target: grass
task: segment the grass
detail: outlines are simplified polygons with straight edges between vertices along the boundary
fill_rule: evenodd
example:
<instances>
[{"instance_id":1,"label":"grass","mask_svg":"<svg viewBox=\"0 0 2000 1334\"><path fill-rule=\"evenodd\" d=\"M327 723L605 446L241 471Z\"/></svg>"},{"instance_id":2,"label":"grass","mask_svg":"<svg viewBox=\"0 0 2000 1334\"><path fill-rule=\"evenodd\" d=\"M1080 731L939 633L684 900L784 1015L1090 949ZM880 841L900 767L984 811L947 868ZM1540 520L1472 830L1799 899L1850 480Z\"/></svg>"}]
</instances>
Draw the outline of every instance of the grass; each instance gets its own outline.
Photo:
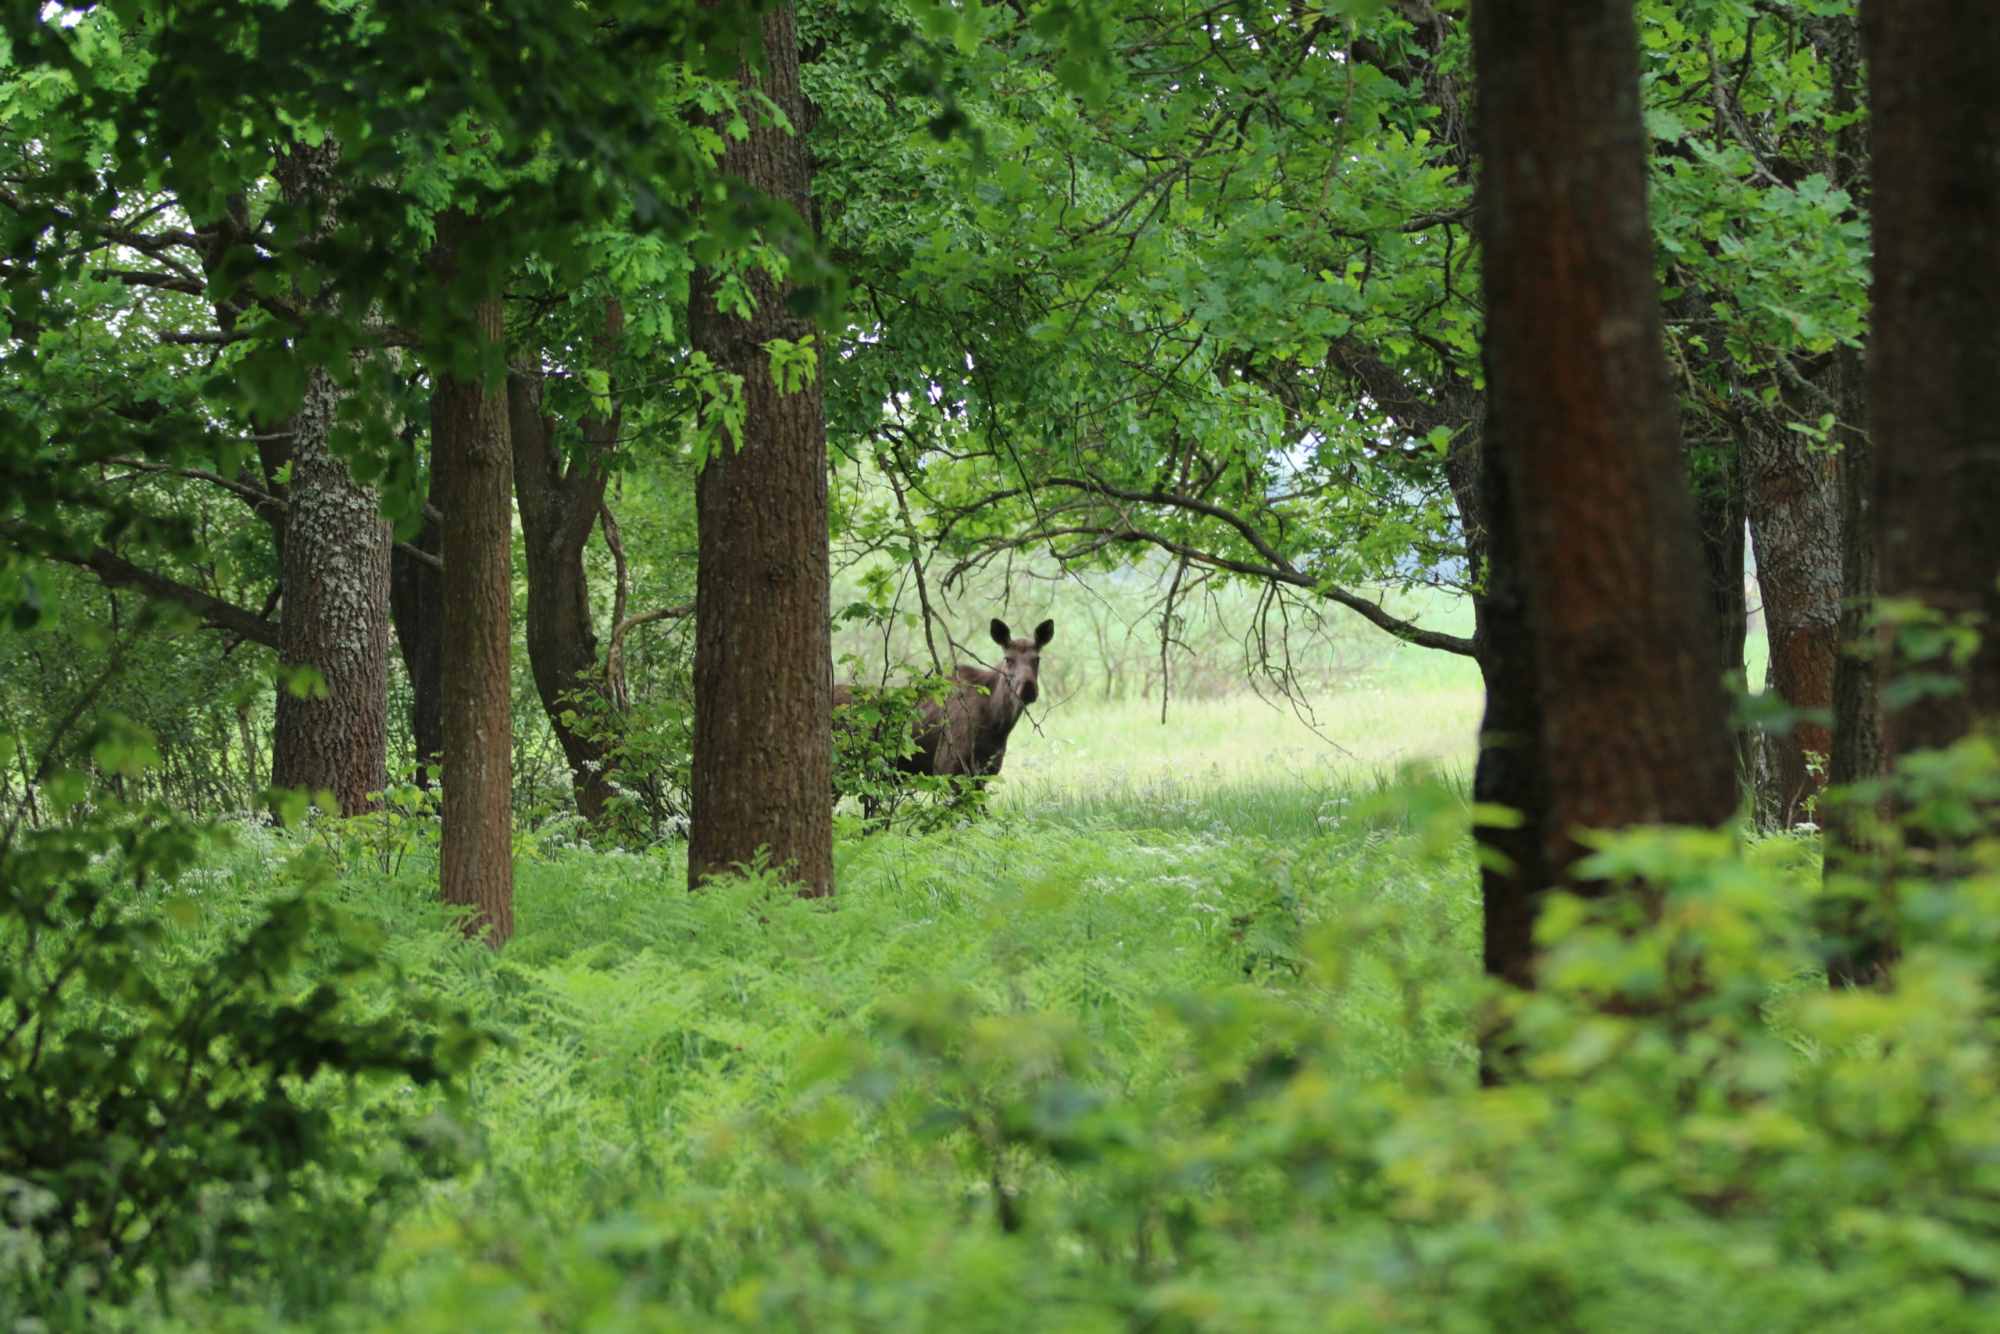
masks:
<instances>
[{"instance_id":1,"label":"grass","mask_svg":"<svg viewBox=\"0 0 2000 1334\"><path fill-rule=\"evenodd\" d=\"M1016 731L1007 751L1005 799L1029 804L1110 798L1124 803L1131 794L1162 787L1207 797L1241 790L1310 792L1326 797L1355 787L1377 787L1414 764L1470 781L1484 696L1478 669L1471 659L1376 638L1343 689L1296 700L1247 692L1218 698L1170 698L1163 718L1159 699L1100 700L1060 694L1060 681ZM1424 624L1451 633L1470 634L1470 605L1429 597L1422 608Z\"/></svg>"},{"instance_id":2,"label":"grass","mask_svg":"<svg viewBox=\"0 0 2000 1334\"><path fill-rule=\"evenodd\" d=\"M1026 801L1057 794L1073 797L1129 790L1163 782L1206 793L1239 787L1323 790L1373 783L1417 762L1465 776L1471 772L1483 695L1476 685L1409 691L1370 685L1297 705L1247 695L1170 703L1167 724L1161 723L1157 704L1134 700L1089 704L1074 700L1052 706L1018 728L1008 747L1004 787L1010 800Z\"/></svg>"}]
</instances>

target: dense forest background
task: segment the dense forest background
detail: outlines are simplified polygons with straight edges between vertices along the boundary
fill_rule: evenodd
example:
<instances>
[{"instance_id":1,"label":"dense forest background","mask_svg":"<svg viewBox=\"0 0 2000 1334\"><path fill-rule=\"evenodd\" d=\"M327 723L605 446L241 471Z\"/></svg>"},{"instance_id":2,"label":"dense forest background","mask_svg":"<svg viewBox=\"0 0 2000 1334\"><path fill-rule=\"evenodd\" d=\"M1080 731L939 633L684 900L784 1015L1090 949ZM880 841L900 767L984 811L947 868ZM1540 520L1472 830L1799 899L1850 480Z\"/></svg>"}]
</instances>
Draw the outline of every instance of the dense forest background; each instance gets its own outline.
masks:
<instances>
[{"instance_id":1,"label":"dense forest background","mask_svg":"<svg viewBox=\"0 0 2000 1334\"><path fill-rule=\"evenodd\" d=\"M2000 1265L1993 1133L2000 602L1998 30L1970 0L1395 0L543 5L114 2L9 11L0 108L0 1315L49 1327L1546 1328L1972 1328ZM905 773L924 708L982 709L981 773Z\"/></svg>"}]
</instances>

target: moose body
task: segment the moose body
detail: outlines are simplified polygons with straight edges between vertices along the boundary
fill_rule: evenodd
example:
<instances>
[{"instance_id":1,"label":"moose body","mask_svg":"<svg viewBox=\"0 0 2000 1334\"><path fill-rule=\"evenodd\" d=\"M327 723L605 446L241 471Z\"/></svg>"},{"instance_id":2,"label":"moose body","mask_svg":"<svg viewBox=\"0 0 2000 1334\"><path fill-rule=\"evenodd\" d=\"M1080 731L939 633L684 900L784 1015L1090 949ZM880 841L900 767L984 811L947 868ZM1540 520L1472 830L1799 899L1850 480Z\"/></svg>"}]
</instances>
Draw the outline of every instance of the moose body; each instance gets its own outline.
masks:
<instances>
[{"instance_id":1,"label":"moose body","mask_svg":"<svg viewBox=\"0 0 2000 1334\"><path fill-rule=\"evenodd\" d=\"M994 618L989 628L993 639L1003 649L1003 661L998 669L961 665L956 668L953 688L943 701L923 700L918 707L920 719L911 753L897 757L895 768L903 774L984 777L1000 773L1009 736L1026 707L1037 699L1040 652L1054 637L1054 621L1046 620L1036 628L1033 639L1014 638L1004 622ZM834 688L835 710L855 701L855 688L842 684Z\"/></svg>"}]
</instances>

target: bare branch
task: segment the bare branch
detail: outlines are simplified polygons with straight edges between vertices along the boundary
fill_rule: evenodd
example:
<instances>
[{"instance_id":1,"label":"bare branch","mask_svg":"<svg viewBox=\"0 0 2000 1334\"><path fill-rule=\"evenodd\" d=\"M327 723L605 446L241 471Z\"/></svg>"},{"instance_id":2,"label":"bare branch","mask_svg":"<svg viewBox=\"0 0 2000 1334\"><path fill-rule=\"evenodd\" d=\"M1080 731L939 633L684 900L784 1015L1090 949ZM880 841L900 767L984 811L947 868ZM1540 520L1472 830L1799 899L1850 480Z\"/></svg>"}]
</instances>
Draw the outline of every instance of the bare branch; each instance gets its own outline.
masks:
<instances>
[{"instance_id":1,"label":"bare branch","mask_svg":"<svg viewBox=\"0 0 2000 1334\"><path fill-rule=\"evenodd\" d=\"M616 673L614 678L622 685L624 679L622 662L623 642L629 632L646 624L666 619L684 618L695 614L696 603L688 603L658 608L626 618L615 625L609 639L606 656L608 674Z\"/></svg>"}]
</instances>

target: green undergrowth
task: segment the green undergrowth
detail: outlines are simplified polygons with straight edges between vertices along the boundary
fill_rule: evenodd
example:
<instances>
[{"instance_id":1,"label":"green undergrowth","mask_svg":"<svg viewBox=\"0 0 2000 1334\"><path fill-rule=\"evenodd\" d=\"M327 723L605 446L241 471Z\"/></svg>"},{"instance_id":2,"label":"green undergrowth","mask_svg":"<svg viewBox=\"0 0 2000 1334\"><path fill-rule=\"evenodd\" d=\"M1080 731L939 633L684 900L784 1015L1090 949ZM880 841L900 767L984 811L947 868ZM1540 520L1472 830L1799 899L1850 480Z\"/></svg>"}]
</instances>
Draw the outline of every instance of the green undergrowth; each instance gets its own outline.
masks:
<instances>
[{"instance_id":1,"label":"green undergrowth","mask_svg":"<svg viewBox=\"0 0 2000 1334\"><path fill-rule=\"evenodd\" d=\"M1987 844L1963 879L1916 894L1894 990L1828 993L1808 928L1819 874L1814 843L1786 837L1745 848L1724 833L1639 832L1606 847L1597 869L1666 887L1659 900L1557 898L1546 915L1544 987L1533 995L1494 993L1478 979L1478 898L1461 791L1424 785L1344 794L1113 792L1096 802L999 804L988 818L920 838L893 833L841 841L836 898L801 902L761 875L687 895L679 856L594 851L551 835L523 841L515 941L498 957L456 941L429 898L433 868L421 846L388 875L362 839L335 844L344 907L381 925L387 962L442 1004L468 1007L498 1033L448 1117L465 1165L401 1208L344 1273L316 1255L317 1284L294 1276L279 1238L263 1272L193 1277L126 1324L169 1329L512 1330L1579 1330L1984 1329L2000 1270L2000 1078L1992 1016L2000 851ZM1482 1089L1474 1071L1479 1033L1504 1020L1514 1035L1509 1086ZM252 898L275 850L206 872Z\"/></svg>"},{"instance_id":2,"label":"green undergrowth","mask_svg":"<svg viewBox=\"0 0 2000 1334\"><path fill-rule=\"evenodd\" d=\"M1198 820L1159 802L1151 820L1124 798L1039 816L1013 809L929 838L884 833L839 844L837 898L805 903L760 877L689 896L680 856L598 851L545 839L524 845L517 887L518 936L498 958L457 942L434 901L428 848L408 849L391 875L365 835L316 851L347 858L333 895L346 911L377 926L388 966L486 1023L500 1038L468 1078L460 1145L480 1166L439 1187L387 1237L387 1259L337 1303L298 1276L237 1288L200 1274L177 1289L169 1326L469 1328L614 1327L630 1305L681 1321L757 1324L815 1308L869 1267L886 1286L843 1320L957 1321L1045 1268L1050 1257L1021 1250L1022 1219L1058 1228L1064 1251L1162 1247L1165 1215L1073 1170L1075 1154L1132 1153L1165 1122L1196 1128L1184 1099L1212 1041L1269 1017L1287 1027L1341 1026L1357 1069L1435 1068L1467 1081L1472 1059L1465 1016L1445 1003L1412 1029L1405 998L1386 973L1338 987L1308 981L1314 934L1338 917L1396 903L1420 915L1424 966L1466 975L1477 952L1470 859L1438 862L1413 832L1407 805L1354 815L1324 794L1305 807L1270 794L1220 801ZM204 897L248 914L290 848L262 830L200 874ZM1100 1234L1099 1211L1143 1213L1147 1238ZM1032 1280L1088 1291L1087 1265Z\"/></svg>"}]
</instances>

